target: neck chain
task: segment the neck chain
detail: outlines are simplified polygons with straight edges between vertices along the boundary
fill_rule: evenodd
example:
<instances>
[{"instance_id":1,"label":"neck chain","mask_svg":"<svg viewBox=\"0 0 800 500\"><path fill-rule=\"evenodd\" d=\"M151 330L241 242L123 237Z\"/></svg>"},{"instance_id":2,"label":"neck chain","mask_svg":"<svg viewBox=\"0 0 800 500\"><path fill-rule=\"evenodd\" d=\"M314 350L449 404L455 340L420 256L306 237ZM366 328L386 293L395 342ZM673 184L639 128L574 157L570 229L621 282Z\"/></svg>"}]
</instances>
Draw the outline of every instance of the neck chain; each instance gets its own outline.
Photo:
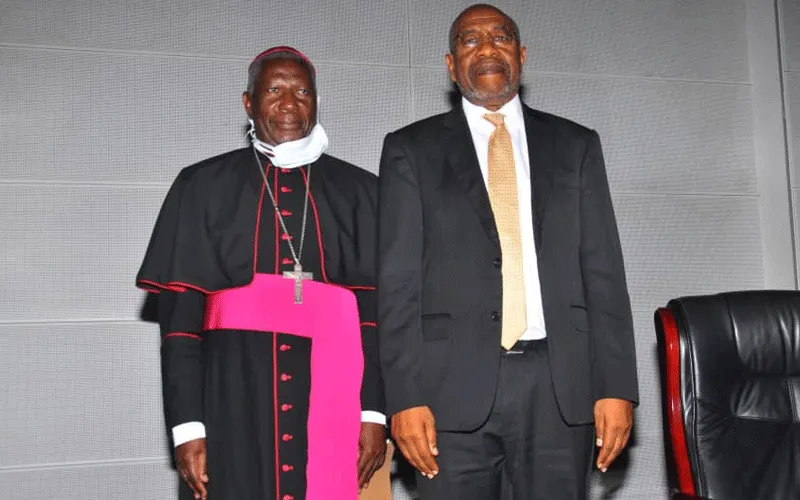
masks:
<instances>
[{"instance_id":1,"label":"neck chain","mask_svg":"<svg viewBox=\"0 0 800 500\"><path fill-rule=\"evenodd\" d=\"M300 260L303 250L306 231L307 212L310 189L311 169L311 164L307 165L308 171L306 182L306 191L305 193L300 242L296 252L291 238L287 238L286 242L289 248L295 264L294 268L295 272L302 272L302 268ZM275 196L270 186L270 184L266 176L265 167L262 165L257 151L253 148L256 164L263 179L273 207L283 231L287 236L290 236L283 218L277 205Z\"/></svg>"}]
</instances>

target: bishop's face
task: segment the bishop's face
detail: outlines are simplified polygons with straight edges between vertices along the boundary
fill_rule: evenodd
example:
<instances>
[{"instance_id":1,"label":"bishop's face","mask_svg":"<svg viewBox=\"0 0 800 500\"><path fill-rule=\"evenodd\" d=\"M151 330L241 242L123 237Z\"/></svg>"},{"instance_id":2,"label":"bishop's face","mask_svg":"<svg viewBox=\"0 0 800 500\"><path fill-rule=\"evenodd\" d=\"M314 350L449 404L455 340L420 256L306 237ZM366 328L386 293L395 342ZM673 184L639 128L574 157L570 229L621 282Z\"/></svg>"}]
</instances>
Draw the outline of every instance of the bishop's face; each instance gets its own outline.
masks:
<instances>
[{"instance_id":1,"label":"bishop's face","mask_svg":"<svg viewBox=\"0 0 800 500\"><path fill-rule=\"evenodd\" d=\"M308 135L316 123L316 94L308 67L293 59L274 59L265 62L260 73L252 96L246 93L242 96L247 115L254 120L256 135L261 141L271 145L276 145L286 142L300 139Z\"/></svg>"},{"instance_id":2,"label":"bishop's face","mask_svg":"<svg viewBox=\"0 0 800 500\"><path fill-rule=\"evenodd\" d=\"M526 49L520 46L511 21L501 12L487 7L477 7L464 13L458 21L456 26L453 52L446 55L446 61L451 79L458 87L464 97L473 104L495 111L515 96L519 92L521 71L526 57Z\"/></svg>"}]
</instances>

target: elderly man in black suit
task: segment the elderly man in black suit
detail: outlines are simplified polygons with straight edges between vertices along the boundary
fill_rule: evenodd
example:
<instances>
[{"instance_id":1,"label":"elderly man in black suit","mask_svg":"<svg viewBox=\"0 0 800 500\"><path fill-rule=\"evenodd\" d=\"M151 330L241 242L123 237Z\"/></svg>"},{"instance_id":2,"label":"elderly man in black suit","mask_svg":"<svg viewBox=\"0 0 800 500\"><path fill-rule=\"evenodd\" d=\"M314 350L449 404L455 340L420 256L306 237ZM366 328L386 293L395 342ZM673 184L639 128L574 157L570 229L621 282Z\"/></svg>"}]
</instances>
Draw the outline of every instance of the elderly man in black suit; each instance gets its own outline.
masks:
<instances>
[{"instance_id":1,"label":"elderly man in black suit","mask_svg":"<svg viewBox=\"0 0 800 500\"><path fill-rule=\"evenodd\" d=\"M452 24L447 66L463 97L460 107L386 135L380 169L378 321L379 348L393 435L405 457L418 471L418 488L424 500L495 500L506 490L516 499L585 499L594 438L599 449L595 466L604 472L628 443L638 393L632 320L619 238L598 133L562 118L527 108L517 96L526 55L516 23L499 9L482 3L464 10Z\"/></svg>"}]
</instances>

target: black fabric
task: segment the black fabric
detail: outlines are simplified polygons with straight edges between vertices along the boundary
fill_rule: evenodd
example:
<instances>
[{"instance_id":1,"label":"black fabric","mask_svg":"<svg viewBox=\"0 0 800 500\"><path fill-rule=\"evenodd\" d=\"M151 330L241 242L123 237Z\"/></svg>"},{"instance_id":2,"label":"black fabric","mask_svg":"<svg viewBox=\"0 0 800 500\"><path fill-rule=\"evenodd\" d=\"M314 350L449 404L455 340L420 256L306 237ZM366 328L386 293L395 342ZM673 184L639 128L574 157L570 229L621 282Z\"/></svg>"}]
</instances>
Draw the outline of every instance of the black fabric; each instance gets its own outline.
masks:
<instances>
[{"instance_id":1,"label":"black fabric","mask_svg":"<svg viewBox=\"0 0 800 500\"><path fill-rule=\"evenodd\" d=\"M281 332L201 331L206 292L247 284L252 277L257 242L257 273L281 273L295 266L284 234L290 235L297 250L299 246L307 169L269 169L266 175L275 194L289 233L283 231L265 192L260 217L257 209L263 183L250 150L239 150L183 170L166 198L137 281L141 287L160 290L159 312L162 334L162 370L165 414L168 428L193 420L205 423L207 435L210 498L262 499L291 497L299 500L305 497L306 429L310 383L310 340ZM312 166L312 191L302 259L304 270L314 274L314 279L353 289L358 302L365 361L362 409L383 412L384 404L374 336L375 306L374 275L376 184L374 175L325 155ZM189 489L181 485L180 498L191 498Z\"/></svg>"},{"instance_id":2,"label":"black fabric","mask_svg":"<svg viewBox=\"0 0 800 500\"><path fill-rule=\"evenodd\" d=\"M504 354L500 360L498 386L492 408L487 421L477 430L470 432L438 432L437 437L439 473L432 481L417 474L417 484L422 500L497 500L501 499L528 500L584 500L587 494L587 484L593 448L592 441L594 430L592 425L569 426L563 421L555 399L550 371L546 341L533 341L519 354Z\"/></svg>"},{"instance_id":3,"label":"black fabric","mask_svg":"<svg viewBox=\"0 0 800 500\"><path fill-rule=\"evenodd\" d=\"M263 180L257 169L252 149L246 148L227 153L183 169L174 182L160 211L144 260L137 276L137 285L153 283L162 287L174 282L207 291L214 291L248 284L253 277L253 240ZM341 285L374 287L377 203L377 179L373 174L324 154L312 167L311 192L315 202L321 230L327 281ZM262 219L262 227L273 228L274 216L266 193L263 204L270 209ZM299 170L277 170L279 175L302 180ZM375 321L375 311L360 311L362 321ZM301 201L294 216L300 218L302 211L302 192L295 191ZM309 227L313 228L313 207L309 207ZM307 251L319 251L315 246L310 245Z\"/></svg>"},{"instance_id":4,"label":"black fabric","mask_svg":"<svg viewBox=\"0 0 800 500\"><path fill-rule=\"evenodd\" d=\"M671 301L667 307L673 311L679 331L681 367L681 395L688 453L697 494L714 499L731 500L800 499L800 291L755 291L682 298Z\"/></svg>"},{"instance_id":5,"label":"black fabric","mask_svg":"<svg viewBox=\"0 0 800 500\"><path fill-rule=\"evenodd\" d=\"M463 110L456 110L423 120L386 135L380 166L379 279L379 343L389 414L425 404L431 408L440 431L469 431L477 428L488 418L497 384L502 322L502 254L486 188ZM572 425L593 422L595 401L604 397L638 401L638 389L632 319L621 250L598 133L570 121L523 107L531 176L533 225L543 309L555 392L564 419Z\"/></svg>"}]
</instances>

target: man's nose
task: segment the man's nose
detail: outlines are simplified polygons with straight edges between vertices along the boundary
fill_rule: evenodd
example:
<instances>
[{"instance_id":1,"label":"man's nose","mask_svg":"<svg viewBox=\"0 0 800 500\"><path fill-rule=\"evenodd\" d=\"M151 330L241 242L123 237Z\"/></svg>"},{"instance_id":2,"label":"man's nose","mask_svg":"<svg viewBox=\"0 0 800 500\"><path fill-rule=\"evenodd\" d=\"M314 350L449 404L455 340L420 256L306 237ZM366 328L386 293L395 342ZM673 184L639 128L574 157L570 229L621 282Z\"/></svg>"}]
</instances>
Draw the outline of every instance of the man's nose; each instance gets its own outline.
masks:
<instances>
[{"instance_id":1,"label":"man's nose","mask_svg":"<svg viewBox=\"0 0 800 500\"><path fill-rule=\"evenodd\" d=\"M279 103L280 109L284 109L289 110L296 108L297 104L297 100L293 93L287 92L281 95Z\"/></svg>"}]
</instances>

